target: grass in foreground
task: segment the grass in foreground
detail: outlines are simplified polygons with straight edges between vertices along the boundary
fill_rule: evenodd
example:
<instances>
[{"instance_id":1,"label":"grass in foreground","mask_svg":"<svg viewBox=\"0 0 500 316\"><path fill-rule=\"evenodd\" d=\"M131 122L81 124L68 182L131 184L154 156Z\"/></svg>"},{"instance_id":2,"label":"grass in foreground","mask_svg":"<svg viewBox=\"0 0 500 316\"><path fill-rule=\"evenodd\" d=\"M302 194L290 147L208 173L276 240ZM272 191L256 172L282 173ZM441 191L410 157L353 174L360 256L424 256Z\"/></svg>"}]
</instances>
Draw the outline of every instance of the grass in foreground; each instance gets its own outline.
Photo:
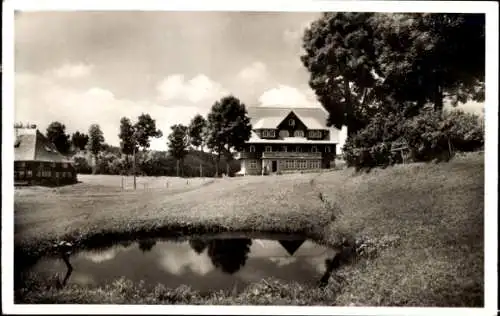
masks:
<instances>
[{"instance_id":1,"label":"grass in foreground","mask_svg":"<svg viewBox=\"0 0 500 316\"><path fill-rule=\"evenodd\" d=\"M340 287L335 281L324 290L335 294L323 296L321 304L331 305L474 306L483 306L484 239L483 234L484 210L484 156L475 154L443 164L418 164L391 167L384 170L374 170L368 174L353 174L352 169L317 175L223 179L192 191L173 193L158 191L102 196L75 196L70 193L39 196L26 194L15 201L15 240L18 251L40 253L50 248L51 242L60 239L69 239L83 246L94 238L118 237L139 237L176 230L186 232L194 230L300 232L330 244L338 243L342 238L351 236L358 240L358 250L364 251L365 255L340 268L336 274L342 279ZM134 302L127 296L107 296L103 292L115 293L110 289L86 289L73 286L59 291L54 290L43 292L31 291L25 298L40 302L126 302ZM238 304L261 304L243 296L234 297L224 294L200 298L192 293L184 297L197 297L188 304ZM282 295L260 296L256 300L269 298L270 304L278 304L282 301L291 302L297 297L288 292ZM145 293L138 300L143 303L156 300ZM316 295L314 291L302 289L303 295ZM317 300L302 297L309 306ZM298 285L276 285L281 289Z\"/></svg>"}]
</instances>

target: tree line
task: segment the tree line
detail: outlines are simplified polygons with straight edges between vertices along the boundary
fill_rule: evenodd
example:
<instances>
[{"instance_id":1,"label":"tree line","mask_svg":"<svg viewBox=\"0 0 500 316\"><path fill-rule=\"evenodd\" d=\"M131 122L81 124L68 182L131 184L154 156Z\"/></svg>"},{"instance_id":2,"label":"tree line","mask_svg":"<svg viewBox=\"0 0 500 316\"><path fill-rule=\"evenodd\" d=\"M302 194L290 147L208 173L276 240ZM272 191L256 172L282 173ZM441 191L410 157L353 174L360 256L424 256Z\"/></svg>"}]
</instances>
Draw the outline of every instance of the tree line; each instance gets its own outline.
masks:
<instances>
[{"instance_id":1,"label":"tree line","mask_svg":"<svg viewBox=\"0 0 500 316\"><path fill-rule=\"evenodd\" d=\"M245 142L250 138L251 126L245 104L233 95L228 95L215 102L206 118L199 114L195 115L187 126L182 124L175 124L170 127L171 132L167 137L168 155L149 151L151 139L163 137L163 133L156 125L156 121L148 114L142 113L134 123L127 116L120 119L119 137L120 143L118 148L106 144L103 132L98 124L92 124L89 128L88 133L77 131L70 135L66 133L66 126L60 122L51 122L46 131L46 136L63 155L72 155L78 170L85 173L100 173L123 174L136 173L152 175L171 175L171 167L167 168L173 158L176 162L176 176L195 176L194 168L198 167L199 176L211 175L220 176L221 162L225 163L227 176L238 170L237 162L233 161L234 152L242 149ZM155 165L164 165L163 173L156 170ZM187 167L185 163L188 155L190 159ZM204 148L209 149L205 156ZM198 166L194 167L195 160Z\"/></svg>"}]
</instances>

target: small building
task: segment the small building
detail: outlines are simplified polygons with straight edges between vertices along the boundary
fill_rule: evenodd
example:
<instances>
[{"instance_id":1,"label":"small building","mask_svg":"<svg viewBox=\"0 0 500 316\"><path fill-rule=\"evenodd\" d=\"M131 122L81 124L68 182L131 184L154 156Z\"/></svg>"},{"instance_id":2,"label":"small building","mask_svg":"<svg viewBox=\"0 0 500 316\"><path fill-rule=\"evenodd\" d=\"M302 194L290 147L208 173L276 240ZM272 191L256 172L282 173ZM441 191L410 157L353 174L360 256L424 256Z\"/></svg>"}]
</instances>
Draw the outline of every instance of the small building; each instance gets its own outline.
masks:
<instances>
[{"instance_id":1,"label":"small building","mask_svg":"<svg viewBox=\"0 0 500 316\"><path fill-rule=\"evenodd\" d=\"M251 138L246 143L244 150L238 153L237 157L241 162L241 173L245 175L253 175L294 172L305 170L316 170L334 167L336 154L339 150L339 140L341 136L341 130L326 125L328 114L322 107L312 108L260 107L248 107L248 113L252 126Z\"/></svg>"},{"instance_id":2,"label":"small building","mask_svg":"<svg viewBox=\"0 0 500 316\"><path fill-rule=\"evenodd\" d=\"M72 184L77 182L77 173L71 161L58 152L54 144L52 143L41 133L36 128L15 128L14 161L14 181L15 185L31 185L35 184L50 185Z\"/></svg>"}]
</instances>

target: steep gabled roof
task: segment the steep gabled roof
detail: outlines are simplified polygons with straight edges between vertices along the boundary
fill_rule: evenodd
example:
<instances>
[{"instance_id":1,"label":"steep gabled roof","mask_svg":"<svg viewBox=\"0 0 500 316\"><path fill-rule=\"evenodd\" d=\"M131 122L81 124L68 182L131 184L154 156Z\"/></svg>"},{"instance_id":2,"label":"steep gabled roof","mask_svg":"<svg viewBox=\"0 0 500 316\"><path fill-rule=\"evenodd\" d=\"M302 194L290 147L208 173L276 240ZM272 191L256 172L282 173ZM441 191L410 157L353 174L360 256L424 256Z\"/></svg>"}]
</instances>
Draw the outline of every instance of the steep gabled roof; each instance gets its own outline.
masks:
<instances>
[{"instance_id":1,"label":"steep gabled roof","mask_svg":"<svg viewBox=\"0 0 500 316\"><path fill-rule=\"evenodd\" d=\"M49 141L46 137L37 130L33 130L32 132L26 133L21 133L17 137L14 145L15 161L34 161L57 162L64 162L71 163L68 159L58 152L54 144Z\"/></svg>"},{"instance_id":2,"label":"steep gabled roof","mask_svg":"<svg viewBox=\"0 0 500 316\"><path fill-rule=\"evenodd\" d=\"M305 124L308 129L328 129L326 124L328 113L322 108L318 107L312 108L314 107L267 107L260 106L256 107L248 107L248 114L251 119L251 122L254 129L263 128L275 128L292 112Z\"/></svg>"}]
</instances>

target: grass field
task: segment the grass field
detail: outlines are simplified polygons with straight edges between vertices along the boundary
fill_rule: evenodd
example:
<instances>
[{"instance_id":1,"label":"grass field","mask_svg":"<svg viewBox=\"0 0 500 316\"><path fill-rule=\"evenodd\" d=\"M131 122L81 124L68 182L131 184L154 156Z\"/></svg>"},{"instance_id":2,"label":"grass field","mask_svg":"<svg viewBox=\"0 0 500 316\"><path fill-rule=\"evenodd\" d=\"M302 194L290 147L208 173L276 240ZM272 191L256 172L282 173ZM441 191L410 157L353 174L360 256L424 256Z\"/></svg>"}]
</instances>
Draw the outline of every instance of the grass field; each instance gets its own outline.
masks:
<instances>
[{"instance_id":1,"label":"grass field","mask_svg":"<svg viewBox=\"0 0 500 316\"><path fill-rule=\"evenodd\" d=\"M440 164L415 164L378 169L366 174L354 174L352 169L313 174L195 180L172 179L168 189L164 184L167 178L147 179L148 189L121 191L121 177L93 176L80 177L81 184L56 189L38 188L20 188L15 190L15 248L18 255L44 255L50 250L53 242L64 239L84 248L118 239L135 239L175 233L239 231L281 232L298 233L332 245L339 245L344 238L355 239L365 253L338 270L335 279L326 289L300 290L300 286L266 282L255 285L258 293L267 293L263 299L259 294L253 299L254 287L236 298L221 293L202 298L187 290L176 289L147 293L132 285L112 285L103 296L103 289L86 289L73 286L65 289L30 293L26 299L41 302L113 302L217 304L243 303L254 304L313 304L342 305L481 306L483 301L484 232L484 155L473 154Z\"/></svg>"}]
</instances>

